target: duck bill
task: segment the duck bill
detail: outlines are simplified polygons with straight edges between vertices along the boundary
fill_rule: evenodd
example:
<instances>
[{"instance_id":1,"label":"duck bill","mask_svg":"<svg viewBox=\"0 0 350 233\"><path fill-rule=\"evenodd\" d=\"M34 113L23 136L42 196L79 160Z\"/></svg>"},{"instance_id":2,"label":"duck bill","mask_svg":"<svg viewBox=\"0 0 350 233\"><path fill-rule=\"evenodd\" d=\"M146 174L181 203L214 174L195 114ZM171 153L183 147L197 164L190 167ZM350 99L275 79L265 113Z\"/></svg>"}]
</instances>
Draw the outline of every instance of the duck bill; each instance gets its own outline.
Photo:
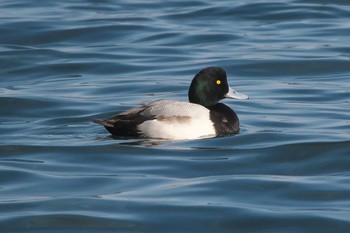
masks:
<instances>
[{"instance_id":1,"label":"duck bill","mask_svg":"<svg viewBox=\"0 0 350 233\"><path fill-rule=\"evenodd\" d=\"M248 99L250 98L246 95L238 92L234 90L230 87L229 88L229 89L228 93L227 93L223 96L227 98L238 99Z\"/></svg>"}]
</instances>

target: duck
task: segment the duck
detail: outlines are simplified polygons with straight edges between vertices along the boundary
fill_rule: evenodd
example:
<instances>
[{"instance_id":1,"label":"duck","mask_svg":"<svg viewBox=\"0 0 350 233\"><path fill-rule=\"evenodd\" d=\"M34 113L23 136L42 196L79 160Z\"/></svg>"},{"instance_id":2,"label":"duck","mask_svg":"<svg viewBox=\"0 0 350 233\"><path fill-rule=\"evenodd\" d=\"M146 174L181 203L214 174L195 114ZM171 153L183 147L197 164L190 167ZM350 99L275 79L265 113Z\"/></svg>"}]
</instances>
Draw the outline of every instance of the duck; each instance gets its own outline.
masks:
<instances>
[{"instance_id":1,"label":"duck","mask_svg":"<svg viewBox=\"0 0 350 233\"><path fill-rule=\"evenodd\" d=\"M104 120L94 118L92 121L105 127L108 132L114 136L119 137L148 138L174 140L186 140L215 137L233 134L238 134L240 129L239 124L239 119L234 110L219 101L226 98L237 99L248 99L248 96L232 89L228 84L226 71L220 67L207 67L198 72L193 78L189 88L188 95L189 102L170 100L158 100L133 108L124 111L115 115L108 119Z\"/></svg>"}]
</instances>

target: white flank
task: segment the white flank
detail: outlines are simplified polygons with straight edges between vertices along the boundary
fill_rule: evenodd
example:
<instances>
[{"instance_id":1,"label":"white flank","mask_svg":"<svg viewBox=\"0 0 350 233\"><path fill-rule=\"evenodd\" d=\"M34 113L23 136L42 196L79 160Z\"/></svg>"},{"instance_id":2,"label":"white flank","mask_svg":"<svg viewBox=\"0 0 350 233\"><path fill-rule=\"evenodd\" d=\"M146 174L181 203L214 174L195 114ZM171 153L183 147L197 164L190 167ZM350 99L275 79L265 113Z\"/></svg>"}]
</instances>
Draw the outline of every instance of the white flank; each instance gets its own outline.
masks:
<instances>
[{"instance_id":1,"label":"white flank","mask_svg":"<svg viewBox=\"0 0 350 233\"><path fill-rule=\"evenodd\" d=\"M138 129L142 132L145 137L155 138L176 140L195 139L206 137L215 136L215 130L213 124L210 120L208 110L208 114L197 118L190 118L186 120L177 120L176 117L164 120L150 120L143 123L138 126Z\"/></svg>"}]
</instances>

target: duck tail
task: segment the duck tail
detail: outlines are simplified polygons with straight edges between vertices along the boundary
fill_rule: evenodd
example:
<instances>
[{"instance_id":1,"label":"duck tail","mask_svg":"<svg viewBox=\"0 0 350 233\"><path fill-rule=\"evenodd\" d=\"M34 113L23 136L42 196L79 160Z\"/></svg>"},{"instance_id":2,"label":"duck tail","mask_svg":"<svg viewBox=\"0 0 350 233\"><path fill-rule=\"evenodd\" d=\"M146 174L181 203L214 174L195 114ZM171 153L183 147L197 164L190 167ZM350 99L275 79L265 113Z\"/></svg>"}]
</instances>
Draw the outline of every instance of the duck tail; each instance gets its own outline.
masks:
<instances>
[{"instance_id":1,"label":"duck tail","mask_svg":"<svg viewBox=\"0 0 350 233\"><path fill-rule=\"evenodd\" d=\"M100 119L94 118L92 120L93 122L101 125L107 127L115 127L113 125L107 122Z\"/></svg>"}]
</instances>

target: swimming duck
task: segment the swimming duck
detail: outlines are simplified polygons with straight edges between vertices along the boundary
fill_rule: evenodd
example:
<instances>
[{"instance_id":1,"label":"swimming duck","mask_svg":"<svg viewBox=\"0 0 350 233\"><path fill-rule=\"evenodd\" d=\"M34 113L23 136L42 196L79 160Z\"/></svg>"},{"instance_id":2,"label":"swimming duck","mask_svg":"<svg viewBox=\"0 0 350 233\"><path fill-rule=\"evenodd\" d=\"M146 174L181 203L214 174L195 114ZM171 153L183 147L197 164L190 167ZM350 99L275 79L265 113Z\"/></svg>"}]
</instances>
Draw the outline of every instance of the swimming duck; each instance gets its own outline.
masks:
<instances>
[{"instance_id":1,"label":"swimming duck","mask_svg":"<svg viewBox=\"0 0 350 233\"><path fill-rule=\"evenodd\" d=\"M188 94L189 102L182 102L170 100L157 100L141 106L124 111L106 120L93 119L94 122L103 126L114 136L140 137L147 138L170 139L174 140L191 139L220 136L227 134L235 134L239 132L239 120L235 112L225 104L217 102L225 98L248 99L248 96L241 94L229 87L225 70L219 67L207 67L196 74L191 83Z\"/></svg>"}]
</instances>

